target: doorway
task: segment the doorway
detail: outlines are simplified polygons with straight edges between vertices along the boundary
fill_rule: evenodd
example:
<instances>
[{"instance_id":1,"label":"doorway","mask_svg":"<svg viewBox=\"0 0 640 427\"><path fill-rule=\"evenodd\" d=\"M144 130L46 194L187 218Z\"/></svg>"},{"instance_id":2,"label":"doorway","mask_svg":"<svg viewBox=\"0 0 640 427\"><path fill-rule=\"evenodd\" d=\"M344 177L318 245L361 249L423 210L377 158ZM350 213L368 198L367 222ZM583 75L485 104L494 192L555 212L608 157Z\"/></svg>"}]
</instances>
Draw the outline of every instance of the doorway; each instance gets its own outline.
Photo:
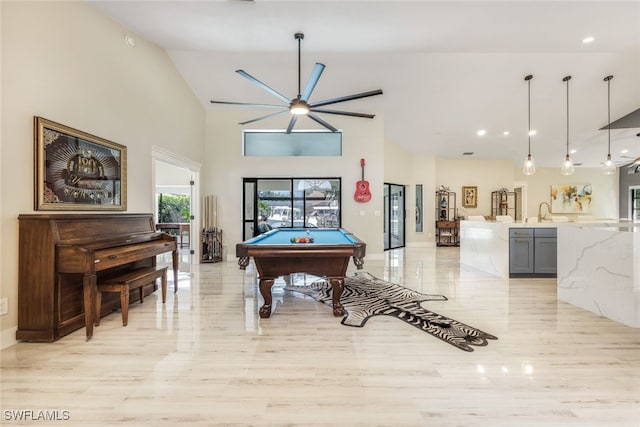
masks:
<instances>
[{"instance_id":1,"label":"doorway","mask_svg":"<svg viewBox=\"0 0 640 427\"><path fill-rule=\"evenodd\" d=\"M400 248L405 247L405 186L397 184L384 183L384 250Z\"/></svg>"},{"instance_id":2,"label":"doorway","mask_svg":"<svg viewBox=\"0 0 640 427\"><path fill-rule=\"evenodd\" d=\"M189 161L154 147L152 152L153 162L153 203L156 226L161 230L176 235L180 256L180 263L197 264L200 258L199 231L201 221L198 214L200 209L198 180L200 165Z\"/></svg>"}]
</instances>

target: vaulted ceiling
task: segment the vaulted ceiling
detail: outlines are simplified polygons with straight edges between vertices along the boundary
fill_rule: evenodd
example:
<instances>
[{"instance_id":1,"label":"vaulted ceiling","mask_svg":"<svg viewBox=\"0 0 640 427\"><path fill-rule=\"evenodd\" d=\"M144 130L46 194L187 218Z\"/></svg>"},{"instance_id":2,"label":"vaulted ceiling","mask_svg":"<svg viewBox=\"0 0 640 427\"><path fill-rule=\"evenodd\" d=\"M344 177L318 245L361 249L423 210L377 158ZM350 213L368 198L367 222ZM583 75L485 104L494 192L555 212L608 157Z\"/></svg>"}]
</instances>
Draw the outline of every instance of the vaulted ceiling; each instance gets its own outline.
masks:
<instances>
[{"instance_id":1,"label":"vaulted ceiling","mask_svg":"<svg viewBox=\"0 0 640 427\"><path fill-rule=\"evenodd\" d=\"M340 104L341 110L380 114L373 120L384 120L385 138L414 153L453 159L509 159L519 166L527 155L528 103L526 76L531 73L531 128L538 132L531 139L531 150L538 166L559 167L565 155L567 139L567 91L563 78L569 74L569 144L574 161L584 167L599 167L608 152L607 84L602 79L611 74L611 121L618 120L640 108L640 1L404 1L254 0L164 1L88 1L123 27L134 40L144 39L163 47L206 110L235 111L248 120L270 112L234 106L211 105L210 100L272 103L278 99L233 72L240 68L292 99L297 94L297 44L293 33L303 32L301 68L303 85L317 61L327 66L310 100L320 100L382 88L384 95ZM637 113L620 122L625 128L611 130L611 155L620 165L640 156L640 118ZM285 129L289 118L282 117L255 122L253 128ZM352 121L369 120L361 118L341 118L337 121L345 131ZM315 122L305 119L303 127L319 128ZM584 37L594 37L592 43L583 43ZM483 137L476 134L481 128L487 132ZM322 117L333 124L334 117Z\"/></svg>"}]
</instances>

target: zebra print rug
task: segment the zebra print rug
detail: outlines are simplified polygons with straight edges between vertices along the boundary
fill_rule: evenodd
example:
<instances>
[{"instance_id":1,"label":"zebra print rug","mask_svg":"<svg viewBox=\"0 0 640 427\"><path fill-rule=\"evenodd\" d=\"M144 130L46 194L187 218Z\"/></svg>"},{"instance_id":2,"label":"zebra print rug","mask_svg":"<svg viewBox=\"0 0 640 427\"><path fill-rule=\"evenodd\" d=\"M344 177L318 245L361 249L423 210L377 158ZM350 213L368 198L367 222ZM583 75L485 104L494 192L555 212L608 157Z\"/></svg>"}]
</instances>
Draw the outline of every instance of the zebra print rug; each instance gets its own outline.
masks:
<instances>
[{"instance_id":1,"label":"zebra print rug","mask_svg":"<svg viewBox=\"0 0 640 427\"><path fill-rule=\"evenodd\" d=\"M344 326L363 327L369 318L380 315L386 315L395 317L462 350L470 352L475 351L471 346L486 346L489 340L498 338L483 331L421 307L421 302L438 300L443 301L448 300L444 295L422 294L395 284L384 281L373 276L368 273L356 273L354 277L346 277L344 290L341 300L347 313L341 322ZM307 285L289 284L283 289L302 293L330 306L332 302L332 288L328 281L322 279Z\"/></svg>"}]
</instances>

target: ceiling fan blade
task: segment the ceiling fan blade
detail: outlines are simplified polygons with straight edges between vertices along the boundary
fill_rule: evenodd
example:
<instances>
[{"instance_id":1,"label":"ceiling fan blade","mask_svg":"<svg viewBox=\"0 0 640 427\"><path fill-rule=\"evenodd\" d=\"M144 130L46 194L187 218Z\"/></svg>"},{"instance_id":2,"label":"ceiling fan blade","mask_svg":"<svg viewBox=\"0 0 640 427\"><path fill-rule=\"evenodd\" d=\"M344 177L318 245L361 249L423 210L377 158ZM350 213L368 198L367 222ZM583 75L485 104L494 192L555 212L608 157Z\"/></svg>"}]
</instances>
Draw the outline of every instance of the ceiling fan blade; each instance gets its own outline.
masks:
<instances>
[{"instance_id":1,"label":"ceiling fan blade","mask_svg":"<svg viewBox=\"0 0 640 427\"><path fill-rule=\"evenodd\" d=\"M288 126L286 132L287 134L291 133L291 132L293 129L297 120L298 116L294 115L292 115Z\"/></svg>"},{"instance_id":2,"label":"ceiling fan blade","mask_svg":"<svg viewBox=\"0 0 640 427\"><path fill-rule=\"evenodd\" d=\"M313 108L310 110L314 112L323 113L341 115L357 117L368 118L372 119L376 116L372 114L360 113L352 112L336 110L332 110L322 109Z\"/></svg>"},{"instance_id":3,"label":"ceiling fan blade","mask_svg":"<svg viewBox=\"0 0 640 427\"><path fill-rule=\"evenodd\" d=\"M243 122L238 123L242 125L243 125L251 123L268 118L281 114L288 112L288 109L285 109L285 110L273 113L263 116L253 119Z\"/></svg>"},{"instance_id":4,"label":"ceiling fan blade","mask_svg":"<svg viewBox=\"0 0 640 427\"><path fill-rule=\"evenodd\" d=\"M303 101L307 101L315 87L326 65L320 63L316 63L314 67L304 90L301 95L300 99Z\"/></svg>"},{"instance_id":5,"label":"ceiling fan blade","mask_svg":"<svg viewBox=\"0 0 640 427\"><path fill-rule=\"evenodd\" d=\"M278 108L288 108L288 106L284 105L265 104L259 103L234 102L228 101L221 101L211 100L210 102L214 104L240 105L245 106L266 107L273 108L271 107Z\"/></svg>"},{"instance_id":6,"label":"ceiling fan blade","mask_svg":"<svg viewBox=\"0 0 640 427\"><path fill-rule=\"evenodd\" d=\"M316 115L310 112L306 115L310 118L333 132L337 132L337 129Z\"/></svg>"},{"instance_id":7,"label":"ceiling fan blade","mask_svg":"<svg viewBox=\"0 0 640 427\"><path fill-rule=\"evenodd\" d=\"M258 86L262 88L270 93L288 104L292 101L280 93L254 77L250 75L243 70L236 70L237 73L248 79Z\"/></svg>"},{"instance_id":8,"label":"ceiling fan blade","mask_svg":"<svg viewBox=\"0 0 640 427\"><path fill-rule=\"evenodd\" d=\"M372 96L380 95L383 93L381 89L376 89L378 90L374 90L357 94L340 97L322 101L316 102L309 105L312 107L317 107L332 104L354 100Z\"/></svg>"}]
</instances>

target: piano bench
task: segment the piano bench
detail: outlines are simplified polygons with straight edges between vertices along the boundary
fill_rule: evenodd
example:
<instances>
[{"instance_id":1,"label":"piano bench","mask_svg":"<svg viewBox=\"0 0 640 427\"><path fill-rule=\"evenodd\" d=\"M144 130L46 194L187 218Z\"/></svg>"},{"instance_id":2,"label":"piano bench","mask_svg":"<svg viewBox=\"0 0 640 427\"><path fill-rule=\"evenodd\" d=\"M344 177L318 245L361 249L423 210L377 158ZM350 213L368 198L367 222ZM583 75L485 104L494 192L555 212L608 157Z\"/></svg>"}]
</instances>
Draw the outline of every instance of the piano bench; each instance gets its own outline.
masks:
<instances>
[{"instance_id":1,"label":"piano bench","mask_svg":"<svg viewBox=\"0 0 640 427\"><path fill-rule=\"evenodd\" d=\"M151 283L160 277L162 289L162 302L166 303L167 279L167 267L154 266L150 267L127 271L122 274L115 276L106 278L104 281L97 283L97 289L95 311L95 325L99 326L100 322L101 302L101 292L120 292L121 307L123 326L127 326L128 320L128 316L129 296L130 290L138 288L140 293L140 302L143 303L144 297L144 285Z\"/></svg>"}]
</instances>

